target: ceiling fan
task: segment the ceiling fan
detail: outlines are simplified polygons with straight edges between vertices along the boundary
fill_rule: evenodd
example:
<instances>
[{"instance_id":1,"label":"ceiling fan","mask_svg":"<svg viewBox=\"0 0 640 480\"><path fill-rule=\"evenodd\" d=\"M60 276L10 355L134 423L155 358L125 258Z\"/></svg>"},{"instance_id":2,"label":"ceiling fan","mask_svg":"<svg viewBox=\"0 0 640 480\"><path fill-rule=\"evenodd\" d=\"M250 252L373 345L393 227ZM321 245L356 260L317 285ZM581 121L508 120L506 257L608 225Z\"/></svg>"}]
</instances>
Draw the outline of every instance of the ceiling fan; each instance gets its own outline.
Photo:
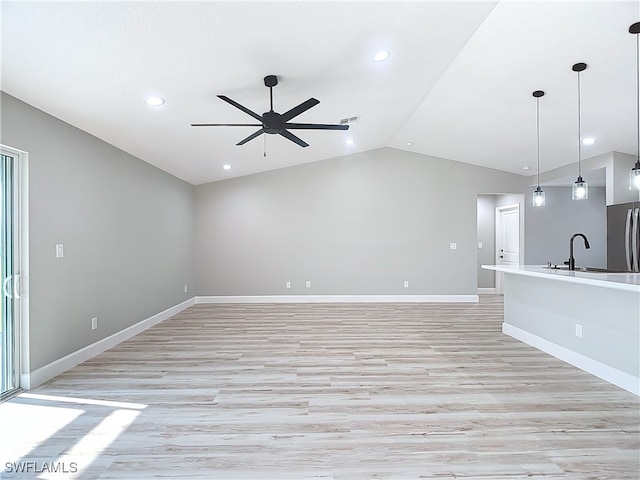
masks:
<instances>
[{"instance_id":1,"label":"ceiling fan","mask_svg":"<svg viewBox=\"0 0 640 480\"><path fill-rule=\"evenodd\" d=\"M332 130L348 130L348 125L315 124L307 123L289 123L290 120L306 111L319 103L319 100L312 98L304 102L282 114L278 113L273 110L273 87L279 83L276 75L269 75L264 78L264 85L270 89L270 111L264 113L263 115L259 115L231 99L223 95L216 95L221 99L248 114L257 120L262 123L246 124L191 124L191 126L252 126L261 128L236 144L238 146L242 145L264 133L271 134L279 134L304 148L310 145L289 131L295 129Z\"/></svg>"}]
</instances>

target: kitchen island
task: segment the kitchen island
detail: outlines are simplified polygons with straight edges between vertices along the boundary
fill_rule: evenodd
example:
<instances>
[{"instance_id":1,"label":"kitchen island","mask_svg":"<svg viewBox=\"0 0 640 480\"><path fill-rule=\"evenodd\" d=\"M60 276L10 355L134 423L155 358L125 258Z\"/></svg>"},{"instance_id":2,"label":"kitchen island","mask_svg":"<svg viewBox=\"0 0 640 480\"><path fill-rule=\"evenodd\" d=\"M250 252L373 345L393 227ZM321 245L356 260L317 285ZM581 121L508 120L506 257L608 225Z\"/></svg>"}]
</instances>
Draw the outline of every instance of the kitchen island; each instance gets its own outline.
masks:
<instances>
[{"instance_id":1,"label":"kitchen island","mask_svg":"<svg viewBox=\"0 0 640 480\"><path fill-rule=\"evenodd\" d=\"M504 314L502 332L635 394L640 396L640 274L610 273L595 273L528 265L483 265L482 268L504 273Z\"/></svg>"}]
</instances>

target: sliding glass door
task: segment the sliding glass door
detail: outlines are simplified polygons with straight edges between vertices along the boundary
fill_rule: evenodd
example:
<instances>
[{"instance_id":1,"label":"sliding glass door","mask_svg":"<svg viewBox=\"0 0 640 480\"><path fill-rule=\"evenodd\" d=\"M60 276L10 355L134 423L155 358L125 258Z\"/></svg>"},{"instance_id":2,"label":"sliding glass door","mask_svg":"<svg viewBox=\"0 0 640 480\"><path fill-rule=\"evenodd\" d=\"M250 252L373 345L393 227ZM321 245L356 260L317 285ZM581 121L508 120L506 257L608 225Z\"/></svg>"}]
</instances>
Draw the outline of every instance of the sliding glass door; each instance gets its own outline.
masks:
<instances>
[{"instance_id":1,"label":"sliding glass door","mask_svg":"<svg viewBox=\"0 0 640 480\"><path fill-rule=\"evenodd\" d=\"M19 386L19 361L20 357L19 346L19 284L19 266L20 262L19 249L19 212L18 180L16 160L13 156L2 154L0 166L0 275L1 285L0 302L1 318L0 325L1 397L10 396Z\"/></svg>"}]
</instances>

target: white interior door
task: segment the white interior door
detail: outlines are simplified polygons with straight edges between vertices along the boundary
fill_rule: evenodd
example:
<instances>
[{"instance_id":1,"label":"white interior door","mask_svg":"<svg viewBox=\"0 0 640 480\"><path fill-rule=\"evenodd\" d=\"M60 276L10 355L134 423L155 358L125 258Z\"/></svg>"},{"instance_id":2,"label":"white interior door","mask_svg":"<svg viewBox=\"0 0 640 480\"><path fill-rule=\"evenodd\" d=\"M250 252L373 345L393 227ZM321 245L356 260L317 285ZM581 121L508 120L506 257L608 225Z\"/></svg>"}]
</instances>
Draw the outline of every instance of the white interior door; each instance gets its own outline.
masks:
<instances>
[{"instance_id":1,"label":"white interior door","mask_svg":"<svg viewBox=\"0 0 640 480\"><path fill-rule=\"evenodd\" d=\"M496 265L515 265L519 264L520 248L520 232L519 205L511 205L509 206L496 208ZM502 274L497 271L496 278L496 287L497 293L502 293Z\"/></svg>"}]
</instances>

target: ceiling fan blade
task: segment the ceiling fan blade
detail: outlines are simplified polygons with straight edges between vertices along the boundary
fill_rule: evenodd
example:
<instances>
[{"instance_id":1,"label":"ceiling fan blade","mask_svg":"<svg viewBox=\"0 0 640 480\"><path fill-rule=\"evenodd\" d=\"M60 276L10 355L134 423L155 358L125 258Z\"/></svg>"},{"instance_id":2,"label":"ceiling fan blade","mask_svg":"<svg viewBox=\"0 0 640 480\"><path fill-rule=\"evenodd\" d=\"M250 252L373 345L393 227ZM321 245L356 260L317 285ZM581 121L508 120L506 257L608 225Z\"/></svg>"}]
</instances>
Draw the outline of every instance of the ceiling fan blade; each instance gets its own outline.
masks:
<instances>
[{"instance_id":1,"label":"ceiling fan blade","mask_svg":"<svg viewBox=\"0 0 640 480\"><path fill-rule=\"evenodd\" d=\"M255 132L239 142L235 145L239 146L243 145L249 141L259 136L264 133L264 129L262 127L261 129Z\"/></svg>"},{"instance_id":2,"label":"ceiling fan blade","mask_svg":"<svg viewBox=\"0 0 640 480\"><path fill-rule=\"evenodd\" d=\"M282 130L279 134L290 140L295 143L301 146L302 147L306 147L310 145L308 144L298 137L291 133L286 130Z\"/></svg>"},{"instance_id":3,"label":"ceiling fan blade","mask_svg":"<svg viewBox=\"0 0 640 480\"><path fill-rule=\"evenodd\" d=\"M263 122L262 116L261 116L245 107L231 99L223 95L218 95L218 99L219 98L234 106L239 109L258 120L261 122Z\"/></svg>"},{"instance_id":4,"label":"ceiling fan blade","mask_svg":"<svg viewBox=\"0 0 640 480\"><path fill-rule=\"evenodd\" d=\"M316 105L320 103L316 98L311 98L304 102L293 108L281 115L282 120L287 121L297 116Z\"/></svg>"},{"instance_id":5,"label":"ceiling fan blade","mask_svg":"<svg viewBox=\"0 0 640 480\"><path fill-rule=\"evenodd\" d=\"M262 127L262 124L191 124L191 126L245 126Z\"/></svg>"},{"instance_id":6,"label":"ceiling fan blade","mask_svg":"<svg viewBox=\"0 0 640 480\"><path fill-rule=\"evenodd\" d=\"M307 129L330 130L348 130L350 125L342 125L320 124L298 123L286 123L284 128L291 129Z\"/></svg>"}]
</instances>

